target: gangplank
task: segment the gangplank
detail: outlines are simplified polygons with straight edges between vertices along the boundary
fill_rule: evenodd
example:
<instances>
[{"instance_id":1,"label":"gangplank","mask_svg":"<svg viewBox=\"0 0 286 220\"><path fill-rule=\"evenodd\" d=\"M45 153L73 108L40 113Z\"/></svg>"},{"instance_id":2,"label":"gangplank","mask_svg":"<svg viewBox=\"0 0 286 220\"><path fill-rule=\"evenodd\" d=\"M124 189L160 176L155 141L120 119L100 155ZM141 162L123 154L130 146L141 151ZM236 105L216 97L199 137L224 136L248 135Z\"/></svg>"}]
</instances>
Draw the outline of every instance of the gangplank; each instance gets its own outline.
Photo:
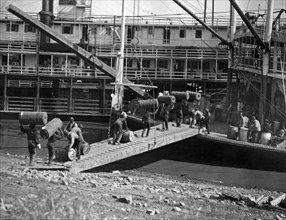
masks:
<instances>
[{"instance_id":1,"label":"gangplank","mask_svg":"<svg viewBox=\"0 0 286 220\"><path fill-rule=\"evenodd\" d=\"M149 137L141 137L142 129L134 132L136 137L133 142L123 143L119 145L114 145L110 144L111 139L104 140L96 143L91 144L91 148L90 152L86 155L82 156L79 161L67 162L62 165L73 172L80 172L104 165L127 158L162 147L166 146L170 144L178 142L185 139L189 138L198 134L198 129L191 128L187 125L183 124L182 127L178 127L172 126L171 121L169 124L169 130L167 131L157 130L161 128L161 125L155 126L150 129Z\"/></svg>"}]
</instances>

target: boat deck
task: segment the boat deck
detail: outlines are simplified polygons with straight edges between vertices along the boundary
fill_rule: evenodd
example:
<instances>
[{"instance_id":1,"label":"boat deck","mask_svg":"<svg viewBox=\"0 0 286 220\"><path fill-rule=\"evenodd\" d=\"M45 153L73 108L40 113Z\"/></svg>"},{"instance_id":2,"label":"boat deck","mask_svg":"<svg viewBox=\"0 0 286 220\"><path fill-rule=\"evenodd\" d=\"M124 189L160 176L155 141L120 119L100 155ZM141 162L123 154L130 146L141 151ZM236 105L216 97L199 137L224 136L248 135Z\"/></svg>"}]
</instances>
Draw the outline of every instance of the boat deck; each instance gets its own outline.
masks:
<instances>
[{"instance_id":1,"label":"boat deck","mask_svg":"<svg viewBox=\"0 0 286 220\"><path fill-rule=\"evenodd\" d=\"M211 134L207 135L200 133L197 137L200 139L209 140L207 141L212 141L225 144L233 145L239 147L251 149L256 149L268 151L284 153L286 157L286 140L279 144L277 148L269 146L256 143L253 143L235 140L229 139L227 139L227 135L222 134L214 132L211 132Z\"/></svg>"}]
</instances>

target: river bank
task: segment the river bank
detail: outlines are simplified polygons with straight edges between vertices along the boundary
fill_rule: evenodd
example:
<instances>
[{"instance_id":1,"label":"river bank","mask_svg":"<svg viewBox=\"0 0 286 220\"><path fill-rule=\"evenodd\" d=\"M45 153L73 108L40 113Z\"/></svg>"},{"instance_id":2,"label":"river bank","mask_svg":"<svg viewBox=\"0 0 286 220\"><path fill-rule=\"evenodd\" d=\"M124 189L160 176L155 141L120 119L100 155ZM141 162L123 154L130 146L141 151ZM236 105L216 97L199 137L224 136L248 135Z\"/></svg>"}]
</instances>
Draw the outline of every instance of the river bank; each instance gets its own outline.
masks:
<instances>
[{"instance_id":1,"label":"river bank","mask_svg":"<svg viewBox=\"0 0 286 220\"><path fill-rule=\"evenodd\" d=\"M171 175L152 173L136 170L115 171L111 172L77 173L70 173L66 171L41 171L28 169L23 165L24 156L5 154L0 154L0 170L1 220L10 219L107 219L286 219L286 209L279 204L272 206L269 201L284 195L282 192L251 188L250 189L232 186L206 181L199 180L180 175ZM259 199L264 198L264 202L259 203Z\"/></svg>"}]
</instances>

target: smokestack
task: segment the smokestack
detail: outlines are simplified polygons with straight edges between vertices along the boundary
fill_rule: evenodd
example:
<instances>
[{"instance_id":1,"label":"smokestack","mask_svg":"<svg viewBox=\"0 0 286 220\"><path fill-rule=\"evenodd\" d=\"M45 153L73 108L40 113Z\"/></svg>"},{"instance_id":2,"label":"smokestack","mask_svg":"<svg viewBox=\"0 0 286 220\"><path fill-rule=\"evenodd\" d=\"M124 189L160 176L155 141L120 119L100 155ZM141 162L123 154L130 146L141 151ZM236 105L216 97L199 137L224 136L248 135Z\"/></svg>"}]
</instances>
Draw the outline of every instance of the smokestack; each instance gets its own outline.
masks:
<instances>
[{"instance_id":1,"label":"smokestack","mask_svg":"<svg viewBox=\"0 0 286 220\"><path fill-rule=\"evenodd\" d=\"M40 14L40 21L46 25L50 27L51 27L51 23L53 16L53 0L42 0L42 11L38 14ZM45 35L46 34L40 33L40 43L43 44L48 43L50 42L50 38Z\"/></svg>"}]
</instances>

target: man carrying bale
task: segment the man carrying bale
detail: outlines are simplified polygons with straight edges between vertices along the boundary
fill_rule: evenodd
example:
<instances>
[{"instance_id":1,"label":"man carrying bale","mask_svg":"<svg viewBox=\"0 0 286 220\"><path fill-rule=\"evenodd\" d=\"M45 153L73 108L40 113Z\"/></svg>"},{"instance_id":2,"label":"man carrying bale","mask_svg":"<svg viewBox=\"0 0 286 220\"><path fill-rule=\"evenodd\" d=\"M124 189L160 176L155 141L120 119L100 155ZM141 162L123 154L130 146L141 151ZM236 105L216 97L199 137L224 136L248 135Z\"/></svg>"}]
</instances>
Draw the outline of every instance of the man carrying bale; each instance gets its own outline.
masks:
<instances>
[{"instance_id":1,"label":"man carrying bale","mask_svg":"<svg viewBox=\"0 0 286 220\"><path fill-rule=\"evenodd\" d=\"M51 166L52 164L52 162L55 157L55 150L54 152L55 144L56 140L58 140L62 138L63 138L64 134L61 128L57 128L59 129L52 135L48 138L47 146L48 150L49 159L48 162L48 166Z\"/></svg>"},{"instance_id":2,"label":"man carrying bale","mask_svg":"<svg viewBox=\"0 0 286 220\"><path fill-rule=\"evenodd\" d=\"M34 166L34 162L36 151L37 146L40 150L41 148L41 144L40 146L38 135L35 124L31 124L30 123L29 128L24 128L22 124L21 123L20 128L22 132L27 134L28 145L29 155L30 159L29 166Z\"/></svg>"}]
</instances>

